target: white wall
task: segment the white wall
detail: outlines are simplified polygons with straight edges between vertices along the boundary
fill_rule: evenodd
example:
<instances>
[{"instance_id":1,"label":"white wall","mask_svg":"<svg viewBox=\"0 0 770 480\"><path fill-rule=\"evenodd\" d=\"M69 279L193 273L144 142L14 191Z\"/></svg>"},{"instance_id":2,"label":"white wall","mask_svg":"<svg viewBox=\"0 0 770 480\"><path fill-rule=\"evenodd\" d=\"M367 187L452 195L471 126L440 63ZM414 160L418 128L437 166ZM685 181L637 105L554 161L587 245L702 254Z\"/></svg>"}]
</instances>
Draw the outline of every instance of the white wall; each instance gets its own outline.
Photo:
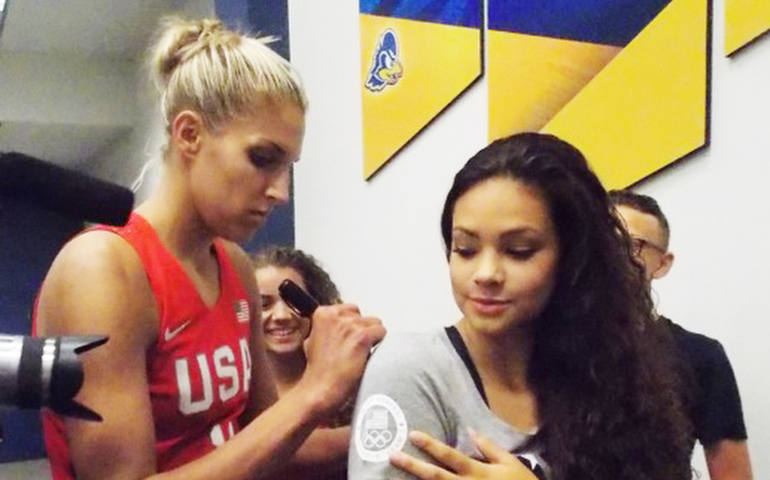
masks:
<instances>
[{"instance_id":1,"label":"white wall","mask_svg":"<svg viewBox=\"0 0 770 480\"><path fill-rule=\"evenodd\" d=\"M770 401L770 390L765 369L770 362L770 349L766 341L770 333L770 215L767 195L770 170L770 38L765 37L728 60L722 53L723 30L723 3L715 1L711 147L642 184L637 190L658 199L672 226L671 250L676 254L675 264L668 276L655 285L660 311L688 328L721 340L732 364L742 397L755 479L770 478L770 459L764 454L770 450L770 419L765 410Z\"/></svg>"},{"instance_id":2,"label":"white wall","mask_svg":"<svg viewBox=\"0 0 770 480\"><path fill-rule=\"evenodd\" d=\"M296 166L296 245L320 257L348 300L358 302L365 312L380 315L391 330L422 330L455 322L460 314L452 302L438 226L441 206L453 175L470 155L486 144L487 84L483 79L369 182L362 180L362 160L358 9L357 0L336 0L334 4L293 0L289 2L291 57L305 79L311 104L302 161ZM770 38L763 39L730 60L723 57L723 2L715 1L711 147L643 183L637 190L658 197L672 224L672 247L678 258L669 277L659 282L660 311L688 328L719 338L730 356L742 394L755 478L770 478L770 459L760 454L770 451L770 418L761 410L770 403L770 392L762 369L770 363L770 349L767 345L770 315L770 220L765 195L770 170ZM696 467L703 472L703 458L696 458Z\"/></svg>"},{"instance_id":3,"label":"white wall","mask_svg":"<svg viewBox=\"0 0 770 480\"><path fill-rule=\"evenodd\" d=\"M439 228L439 218L444 196L456 171L469 156L483 146L486 136L486 89L478 85L453 105L449 114L441 116L426 133L420 136L393 162L387 165L368 182L363 181L359 75L358 4L357 0L338 0L334 9L317 2L289 2L291 56L304 78L310 100L303 156L295 170L295 213L297 245L317 255L328 268L346 298L360 303L364 310L381 316L391 328L426 329L455 322L460 315L451 298Z\"/></svg>"}]
</instances>

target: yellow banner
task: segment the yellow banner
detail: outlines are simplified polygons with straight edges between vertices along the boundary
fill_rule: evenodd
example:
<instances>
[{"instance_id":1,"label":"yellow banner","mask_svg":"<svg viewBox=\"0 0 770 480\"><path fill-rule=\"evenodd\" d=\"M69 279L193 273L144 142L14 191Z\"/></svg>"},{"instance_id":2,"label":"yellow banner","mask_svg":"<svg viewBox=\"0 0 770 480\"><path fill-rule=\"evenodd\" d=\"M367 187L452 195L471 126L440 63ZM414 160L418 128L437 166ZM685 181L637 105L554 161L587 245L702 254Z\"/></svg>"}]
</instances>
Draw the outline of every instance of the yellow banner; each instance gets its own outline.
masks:
<instances>
[{"instance_id":1,"label":"yellow banner","mask_svg":"<svg viewBox=\"0 0 770 480\"><path fill-rule=\"evenodd\" d=\"M554 134L572 143L584 153L606 188L625 188L704 145L706 141L707 119L707 56L708 10L707 0L674 0L546 125L543 131Z\"/></svg>"},{"instance_id":2,"label":"yellow banner","mask_svg":"<svg viewBox=\"0 0 770 480\"><path fill-rule=\"evenodd\" d=\"M364 164L364 178L368 179L426 126L481 74L480 29L363 14L360 16L361 52L361 74Z\"/></svg>"},{"instance_id":3,"label":"yellow banner","mask_svg":"<svg viewBox=\"0 0 770 480\"><path fill-rule=\"evenodd\" d=\"M730 55L764 33L770 30L770 0L725 0L725 54Z\"/></svg>"}]
</instances>

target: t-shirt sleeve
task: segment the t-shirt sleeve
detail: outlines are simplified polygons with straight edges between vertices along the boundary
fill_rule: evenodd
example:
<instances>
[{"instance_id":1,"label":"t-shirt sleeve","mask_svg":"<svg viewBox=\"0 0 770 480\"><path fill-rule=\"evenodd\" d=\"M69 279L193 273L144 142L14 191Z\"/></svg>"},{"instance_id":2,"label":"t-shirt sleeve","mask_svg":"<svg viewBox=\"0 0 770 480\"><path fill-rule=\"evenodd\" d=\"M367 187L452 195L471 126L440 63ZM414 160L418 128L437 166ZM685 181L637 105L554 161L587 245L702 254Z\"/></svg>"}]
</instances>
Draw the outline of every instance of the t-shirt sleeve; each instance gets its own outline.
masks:
<instances>
[{"instance_id":1,"label":"t-shirt sleeve","mask_svg":"<svg viewBox=\"0 0 770 480\"><path fill-rule=\"evenodd\" d=\"M441 401L437 376L429 365L438 359L430 359L430 348L420 348L412 339L403 337L387 338L377 349L370 359L359 390L354 413L348 463L348 478L359 480L407 479L415 478L389 464L389 453L400 450L427 460L429 459L412 445L406 436L411 429L423 431L445 442L452 442L452 423Z\"/></svg>"},{"instance_id":2,"label":"t-shirt sleeve","mask_svg":"<svg viewBox=\"0 0 770 480\"><path fill-rule=\"evenodd\" d=\"M699 374L699 382L701 386L700 425L696 425L696 434L701 443L706 446L723 439L743 440L747 438L740 397L734 374L726 354L722 346L717 340L711 346L706 367Z\"/></svg>"}]
</instances>

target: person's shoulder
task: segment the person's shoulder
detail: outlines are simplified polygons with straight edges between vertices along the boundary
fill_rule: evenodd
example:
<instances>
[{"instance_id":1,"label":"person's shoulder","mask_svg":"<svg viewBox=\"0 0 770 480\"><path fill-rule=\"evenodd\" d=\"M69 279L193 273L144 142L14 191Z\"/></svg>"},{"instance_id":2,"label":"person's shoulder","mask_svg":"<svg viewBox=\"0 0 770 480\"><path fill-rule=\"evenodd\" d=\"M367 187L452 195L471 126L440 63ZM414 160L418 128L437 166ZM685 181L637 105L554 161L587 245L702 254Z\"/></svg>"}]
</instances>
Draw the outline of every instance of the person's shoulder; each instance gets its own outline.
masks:
<instances>
[{"instance_id":1,"label":"person's shoulder","mask_svg":"<svg viewBox=\"0 0 770 480\"><path fill-rule=\"evenodd\" d=\"M384 369L402 374L408 371L415 372L433 371L447 364L449 358L446 343L442 338L445 334L442 328L425 332L389 332L383 340L375 349L369 361L372 367L379 370Z\"/></svg>"},{"instance_id":2,"label":"person's shoulder","mask_svg":"<svg viewBox=\"0 0 770 480\"><path fill-rule=\"evenodd\" d=\"M387 356L396 355L400 358L405 357L412 359L432 358L437 353L445 350L444 342L441 341L441 336L445 335L442 329L437 329L424 332L409 332L403 331L389 332L380 344L376 348L373 355L378 355Z\"/></svg>"},{"instance_id":3,"label":"person's shoulder","mask_svg":"<svg viewBox=\"0 0 770 480\"><path fill-rule=\"evenodd\" d=\"M368 361L357 399L357 405L365 406L372 402L378 402L386 396L398 408L414 412L424 410L426 403L443 411L448 400L442 392L452 391L451 386L456 384L450 356L440 335L445 335L444 331L438 329L434 331L417 333L389 332L386 337L377 347Z\"/></svg>"},{"instance_id":4,"label":"person's shoulder","mask_svg":"<svg viewBox=\"0 0 770 480\"><path fill-rule=\"evenodd\" d=\"M85 232L75 237L66 244L56 257L51 267L50 274L81 278L85 275L116 275L126 279L144 274L140 258L132 246L120 236L108 231L96 230Z\"/></svg>"},{"instance_id":5,"label":"person's shoulder","mask_svg":"<svg viewBox=\"0 0 770 480\"><path fill-rule=\"evenodd\" d=\"M684 349L686 354L692 358L704 361L720 359L725 357L724 349L721 343L716 339L700 333L689 330L674 322L669 319L664 318L670 325L675 341L680 348Z\"/></svg>"},{"instance_id":6,"label":"person's shoulder","mask_svg":"<svg viewBox=\"0 0 770 480\"><path fill-rule=\"evenodd\" d=\"M81 329L103 329L112 333L129 331L149 325L151 312L155 312L154 298L142 262L133 247L121 237L108 231L88 231L74 238L64 246L54 261L43 283L39 297L38 310L42 329L41 334L53 334L76 333ZM147 322L121 321L129 317L146 317ZM145 330L151 333L151 327Z\"/></svg>"}]
</instances>

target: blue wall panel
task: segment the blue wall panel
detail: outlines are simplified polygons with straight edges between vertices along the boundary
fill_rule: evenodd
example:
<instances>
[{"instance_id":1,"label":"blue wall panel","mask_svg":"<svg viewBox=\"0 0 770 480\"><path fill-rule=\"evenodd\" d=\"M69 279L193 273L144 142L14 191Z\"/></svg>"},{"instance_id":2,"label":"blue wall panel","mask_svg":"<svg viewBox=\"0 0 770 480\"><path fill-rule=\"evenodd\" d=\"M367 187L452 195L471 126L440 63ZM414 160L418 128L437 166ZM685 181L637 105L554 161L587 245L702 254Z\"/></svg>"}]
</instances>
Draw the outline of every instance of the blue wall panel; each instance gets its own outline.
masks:
<instances>
[{"instance_id":1,"label":"blue wall panel","mask_svg":"<svg viewBox=\"0 0 770 480\"><path fill-rule=\"evenodd\" d=\"M0 195L0 332L7 334L29 334L31 330L30 314L35 295L53 259L65 242L80 230L82 223L19 201L6 199ZM40 419L38 411L13 411L9 410L0 415L5 441L0 444L0 462L37 458L45 456L42 439Z\"/></svg>"}]
</instances>

